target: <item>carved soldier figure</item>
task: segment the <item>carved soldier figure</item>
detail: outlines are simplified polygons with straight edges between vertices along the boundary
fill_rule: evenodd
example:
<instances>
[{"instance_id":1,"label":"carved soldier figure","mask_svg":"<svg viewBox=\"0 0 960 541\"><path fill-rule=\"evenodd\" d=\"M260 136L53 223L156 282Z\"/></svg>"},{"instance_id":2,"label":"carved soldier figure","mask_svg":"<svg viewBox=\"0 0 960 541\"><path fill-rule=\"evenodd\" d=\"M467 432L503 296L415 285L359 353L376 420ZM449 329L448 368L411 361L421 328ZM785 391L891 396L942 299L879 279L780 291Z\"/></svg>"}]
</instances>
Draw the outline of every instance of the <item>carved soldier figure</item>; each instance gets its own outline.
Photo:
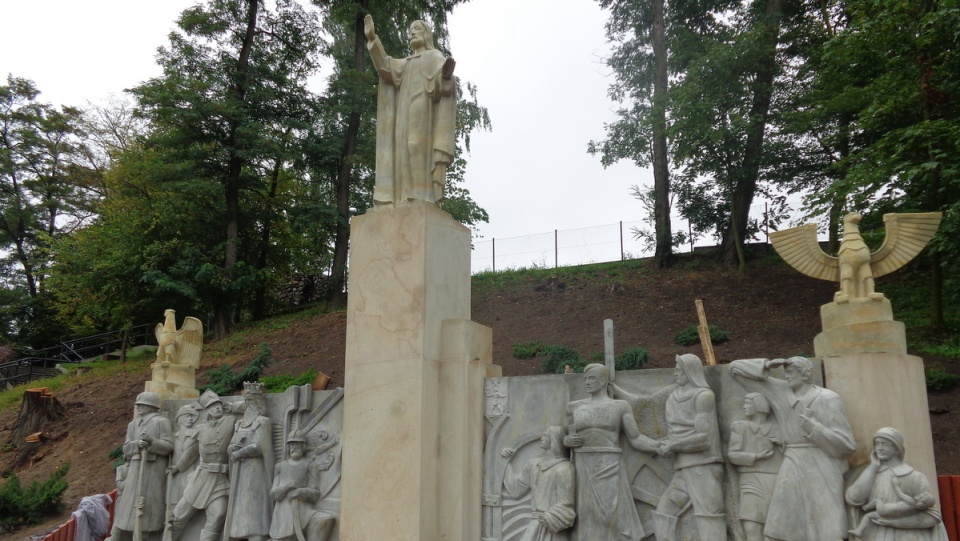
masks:
<instances>
[{"instance_id":1,"label":"carved soldier figure","mask_svg":"<svg viewBox=\"0 0 960 541\"><path fill-rule=\"evenodd\" d=\"M889 427L879 429L874 437L874 450L871 454L871 461L846 491L846 502L867 512L857 529L850 531L851 539L860 539L868 541L946 541L947 537L940 514L935 507L936 502L926 476L903 462L905 451L904 438L900 431Z\"/></svg>"},{"instance_id":2,"label":"carved soldier figure","mask_svg":"<svg viewBox=\"0 0 960 541\"><path fill-rule=\"evenodd\" d=\"M701 359L692 353L676 356L675 374L677 387L668 397L666 405L666 418L668 438L660 443L660 456L674 455L674 474L654 513L657 541L675 541L677 522L682 511L690 503L692 507L701 540L721 541L727 539L722 489L723 463L720 447L719 425L717 420L715 395L706 383Z\"/></svg>"},{"instance_id":3,"label":"carved soldier figure","mask_svg":"<svg viewBox=\"0 0 960 541\"><path fill-rule=\"evenodd\" d=\"M743 407L746 419L732 423L730 430L730 441L727 454L728 461L738 466L740 477L740 499L739 516L745 532L747 541L764 541L763 529L783 455L775 448L779 440L779 434L776 425L770 417L771 410L769 403L761 393L748 393L744 398Z\"/></svg>"},{"instance_id":4,"label":"carved soldier figure","mask_svg":"<svg viewBox=\"0 0 960 541\"><path fill-rule=\"evenodd\" d=\"M802 356L788 359L754 359L732 361L731 372L748 390L762 392L769 402L779 427L785 448L783 461L778 474L764 529L764 535L771 540L816 541L843 539L848 535L843 493L843 474L848 469L847 458L857 447L840 397L835 392L812 384L813 363ZM785 366L786 381L769 377L769 369Z\"/></svg>"},{"instance_id":5,"label":"carved soldier figure","mask_svg":"<svg viewBox=\"0 0 960 541\"><path fill-rule=\"evenodd\" d=\"M221 535L226 515L230 484L228 476L229 466L229 446L234 433L234 418L225 414L224 405L215 392L208 390L198 400L208 419L197 427L196 438L192 439L183 455L172 468L171 472L175 474L186 471L199 458L196 469L189 477L182 497L174 509L174 518L172 522L172 537L176 540L191 517L199 510L205 510L206 520L199 541L217 541Z\"/></svg>"},{"instance_id":6,"label":"carved soldier figure","mask_svg":"<svg viewBox=\"0 0 960 541\"><path fill-rule=\"evenodd\" d=\"M328 471L333 462L332 455L323 455L311 458L306 458L306 438L296 430L287 438L289 458L276 466L276 474L269 494L275 502L270 529L270 538L277 541L303 540L308 541L326 541L332 532L337 516L337 510L328 508L317 509L317 502L323 498L323 492L321 488L327 485L322 478L323 473ZM323 446L324 450L328 449L334 441Z\"/></svg>"},{"instance_id":7,"label":"carved soldier figure","mask_svg":"<svg viewBox=\"0 0 960 541\"><path fill-rule=\"evenodd\" d=\"M111 541L130 540L137 531L142 532L142 539L159 539L164 526L165 512L164 493L165 495L167 460L173 449L173 436L170 421L159 413L160 399L155 393L143 392L136 399L136 418L129 424L123 450L127 466L127 471L117 505L114 526L110 537Z\"/></svg>"},{"instance_id":8,"label":"carved soldier figure","mask_svg":"<svg viewBox=\"0 0 960 541\"><path fill-rule=\"evenodd\" d=\"M186 451L191 441L196 435L197 429L195 425L201 411L198 404L193 403L182 406L178 411L176 417L178 428L174 435L174 442L172 458L172 463L176 464ZM182 474L173 476L168 483L167 492L167 504L170 510L170 517L172 520L172 509L179 502L190 473L196 468L196 462L188 465Z\"/></svg>"},{"instance_id":9,"label":"carved soldier figure","mask_svg":"<svg viewBox=\"0 0 960 541\"><path fill-rule=\"evenodd\" d=\"M630 445L641 452L656 453L658 448L657 442L640 433L630 405L626 401L611 399L607 393L608 369L602 364L588 364L583 373L588 398L571 402L567 405L567 423L571 431L564 439L564 444L574 449L577 486L577 534L579 539L598 541L626 539L641 539L645 536L622 461L622 450L620 446L620 434L625 434Z\"/></svg>"},{"instance_id":10,"label":"carved soldier figure","mask_svg":"<svg viewBox=\"0 0 960 541\"><path fill-rule=\"evenodd\" d=\"M231 486L227 522L227 536L232 539L249 539L253 541L262 541L268 536L273 505L267 488L273 482L274 456L272 444L272 421L262 414L266 412L266 398L263 393L263 383L244 383L244 398L245 408L242 418L236 422L232 439L229 447L231 466Z\"/></svg>"}]
</instances>

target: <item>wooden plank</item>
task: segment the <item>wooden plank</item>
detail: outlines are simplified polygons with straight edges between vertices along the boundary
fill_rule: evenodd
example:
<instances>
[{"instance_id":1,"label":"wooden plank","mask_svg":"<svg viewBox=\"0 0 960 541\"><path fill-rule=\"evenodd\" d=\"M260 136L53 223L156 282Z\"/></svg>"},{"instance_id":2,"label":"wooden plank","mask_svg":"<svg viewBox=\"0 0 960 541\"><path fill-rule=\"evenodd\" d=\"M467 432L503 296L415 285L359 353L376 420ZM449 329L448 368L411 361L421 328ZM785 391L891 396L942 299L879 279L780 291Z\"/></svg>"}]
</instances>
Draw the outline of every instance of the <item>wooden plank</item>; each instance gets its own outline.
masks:
<instances>
[{"instance_id":1,"label":"wooden plank","mask_svg":"<svg viewBox=\"0 0 960 541\"><path fill-rule=\"evenodd\" d=\"M608 382L613 382L616 377L616 373L614 349L613 319L606 319L603 321L604 335L604 353L605 365L608 370Z\"/></svg>"},{"instance_id":2,"label":"wooden plank","mask_svg":"<svg viewBox=\"0 0 960 541\"><path fill-rule=\"evenodd\" d=\"M696 298L695 303L699 320L698 331L704 355L704 361L706 365L711 366L716 365L716 361L709 332L709 328L702 301Z\"/></svg>"}]
</instances>

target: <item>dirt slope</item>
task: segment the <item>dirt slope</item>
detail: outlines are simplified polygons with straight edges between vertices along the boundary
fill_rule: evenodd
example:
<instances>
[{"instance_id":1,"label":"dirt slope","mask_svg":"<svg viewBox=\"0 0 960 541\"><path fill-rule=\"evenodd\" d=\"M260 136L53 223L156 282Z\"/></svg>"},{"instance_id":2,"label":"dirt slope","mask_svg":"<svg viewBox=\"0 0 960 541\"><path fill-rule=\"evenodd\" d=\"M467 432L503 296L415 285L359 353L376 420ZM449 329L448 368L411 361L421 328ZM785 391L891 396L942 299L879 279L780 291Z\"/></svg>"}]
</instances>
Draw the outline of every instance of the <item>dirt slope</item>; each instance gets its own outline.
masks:
<instances>
[{"instance_id":1,"label":"dirt slope","mask_svg":"<svg viewBox=\"0 0 960 541\"><path fill-rule=\"evenodd\" d=\"M752 264L744 281L735 272L695 259L675 269L660 272L642 260L617 267L587 268L576 274L564 269L555 275L508 281L507 285L485 283L473 289L472 319L494 329L494 360L508 376L540 373L537 360L516 360L511 353L514 344L536 340L569 345L586 355L603 350L602 320L613 319L618 352L638 344L650 350L652 367L672 367L674 355L687 351L701 353L699 346L685 348L672 343L677 332L696 322L694 299L703 299L709 320L729 333L732 340L715 348L720 361L752 357L779 357L813 353L813 337L820 331L819 306L832 298L835 285L807 278L781 264L759 261ZM109 491L113 486L113 467L107 453L122 443L126 425L132 417L132 401L150 375L146 361L104 380L82 374L58 393L71 417L49 430L54 439L39 452L33 465L18 474L24 482L45 478L63 462L71 465L66 503L73 510L82 496ZM276 361L269 374L299 374L311 367L332 376L332 386L342 386L346 318L343 312L310 316L288 316L256 324L231 337L205 346L203 371L225 363L247 363L259 350L258 343L268 341ZM960 475L960 389L930 396L931 409L941 413L932 416L938 472ZM0 443L6 442L17 412L0 411ZM6 536L14 540L50 528L57 520ZM957 360L924 358L942 362L950 371L959 372ZM10 452L0 452L0 463L7 464L13 457Z\"/></svg>"}]
</instances>

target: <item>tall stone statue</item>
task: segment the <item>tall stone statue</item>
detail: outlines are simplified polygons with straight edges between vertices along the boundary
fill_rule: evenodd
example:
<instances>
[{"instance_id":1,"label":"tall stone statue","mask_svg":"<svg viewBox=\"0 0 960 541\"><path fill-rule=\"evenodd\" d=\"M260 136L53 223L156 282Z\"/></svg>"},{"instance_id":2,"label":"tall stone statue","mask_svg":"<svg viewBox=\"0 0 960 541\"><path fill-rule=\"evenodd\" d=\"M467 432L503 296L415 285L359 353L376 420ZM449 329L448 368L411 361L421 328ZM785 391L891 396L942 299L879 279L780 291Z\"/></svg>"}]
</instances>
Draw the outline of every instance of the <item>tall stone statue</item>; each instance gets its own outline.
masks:
<instances>
[{"instance_id":1,"label":"tall stone statue","mask_svg":"<svg viewBox=\"0 0 960 541\"><path fill-rule=\"evenodd\" d=\"M732 361L731 371L748 391L761 392L768 400L779 426L785 447L783 461L778 474L764 529L764 535L772 540L813 541L844 539L847 535L847 521L844 505L844 473L848 468L847 459L857 448L841 399L835 392L812 384L813 363L802 356L788 359L753 359ZM770 369L785 366L786 381L768 377Z\"/></svg>"},{"instance_id":2,"label":"tall stone statue","mask_svg":"<svg viewBox=\"0 0 960 541\"><path fill-rule=\"evenodd\" d=\"M145 390L156 394L162 399L196 398L199 394L195 387L195 375L200 363L203 339L203 326L201 321L192 317L185 318L180 330L176 328L175 310L169 309L165 311L165 323L156 325L155 334L158 342L157 359L152 365L152 379L145 384Z\"/></svg>"},{"instance_id":3,"label":"tall stone statue","mask_svg":"<svg viewBox=\"0 0 960 541\"><path fill-rule=\"evenodd\" d=\"M329 539L338 515L338 501L335 509L320 504L324 495L323 488L329 483L324 483L323 474L329 472L335 461L334 456L322 453L337 444L335 441L329 442L317 449L321 454L307 457L307 440L302 433L294 431L287 439L289 458L278 464L270 493L271 498L275 501L270 529L270 538L277 541L325 541ZM340 472L330 472L338 476Z\"/></svg>"},{"instance_id":4,"label":"tall stone statue","mask_svg":"<svg viewBox=\"0 0 960 541\"><path fill-rule=\"evenodd\" d=\"M608 396L608 369L602 364L588 364L583 373L587 398L571 402L567 405L567 422L569 433L564 439L564 445L574 449L577 487L577 539L601 540L640 539L645 535L634 501L622 458L620 437L623 433L632 447L644 453L656 453L659 449L658 443L640 432L631 407L626 401L613 399Z\"/></svg>"},{"instance_id":5,"label":"tall stone statue","mask_svg":"<svg viewBox=\"0 0 960 541\"><path fill-rule=\"evenodd\" d=\"M656 536L658 541L676 541L677 520L688 504L692 505L700 540L726 540L726 525L722 493L723 459L721 454L719 427L717 419L715 394L708 387L704 376L702 362L695 354L684 354L676 357L675 375L677 387L667 399L666 407L667 439L660 443L660 456L674 455L674 474L655 511L654 518L657 527Z\"/></svg>"},{"instance_id":6,"label":"tall stone statue","mask_svg":"<svg viewBox=\"0 0 960 541\"><path fill-rule=\"evenodd\" d=\"M835 303L845 303L856 298L866 298L881 300L885 297L874 290L874 278L893 272L912 260L926 245L936 232L941 218L941 213L885 214L886 237L880 249L872 253L862 239L858 227L861 217L859 213L851 213L844 217L844 233L837 258L827 255L820 248L817 238L817 228L815 223L772 233L770 239L775 249L785 261L797 270L814 278L840 282L840 291L835 294Z\"/></svg>"},{"instance_id":7,"label":"tall stone statue","mask_svg":"<svg viewBox=\"0 0 960 541\"><path fill-rule=\"evenodd\" d=\"M205 511L205 522L199 541L219 541L226 516L230 484L228 475L230 453L229 448L234 432L234 416L225 414L224 405L215 392L208 390L198 400L206 415L206 421L198 425L196 436L171 470L174 475L184 472L199 459L196 469L189 477L182 497L175 507L171 530L173 541L177 540L191 517L199 510Z\"/></svg>"},{"instance_id":8,"label":"tall stone statue","mask_svg":"<svg viewBox=\"0 0 960 541\"><path fill-rule=\"evenodd\" d=\"M159 540L164 527L165 515L165 503L166 469L169 455L173 452L173 434L170 421L159 413L160 399L154 393L142 392L136 399L136 418L128 425L126 439L123 449L127 470L116 509L115 519L110 541L120 541L148 539Z\"/></svg>"},{"instance_id":9,"label":"tall stone statue","mask_svg":"<svg viewBox=\"0 0 960 541\"><path fill-rule=\"evenodd\" d=\"M232 439L229 447L231 467L230 482L230 497L227 518L227 536L231 539L248 539L252 541L263 541L269 536L273 502L267 489L273 483L274 459L272 440L272 422L266 415L266 398L263 393L263 384L258 382L249 383L244 382L244 398L245 408L242 418L236 422Z\"/></svg>"},{"instance_id":10,"label":"tall stone statue","mask_svg":"<svg viewBox=\"0 0 960 541\"><path fill-rule=\"evenodd\" d=\"M777 446L781 443L778 427L772 418L770 404L761 393L748 393L744 398L743 408L746 420L733 422L730 427L730 439L727 454L728 460L737 466L740 479L739 517L743 526L747 541L764 541L763 531L782 459L782 454Z\"/></svg>"},{"instance_id":11,"label":"tall stone statue","mask_svg":"<svg viewBox=\"0 0 960 541\"><path fill-rule=\"evenodd\" d=\"M570 530L576 517L574 506L575 498L575 472L563 445L564 431L562 427L552 425L542 434L539 445L543 451L543 455L527 462L519 473L515 472L512 466L508 461L504 478L504 484L508 494L512 497L519 497L531 492L531 518L524 531L521 541L564 541L570 539ZM505 448L500 455L508 459L515 453L515 449Z\"/></svg>"},{"instance_id":12,"label":"tall stone statue","mask_svg":"<svg viewBox=\"0 0 960 541\"><path fill-rule=\"evenodd\" d=\"M412 54L404 58L394 58L387 56L380 40L377 36L372 18L367 14L364 21L364 32L368 40L367 47L380 79L377 116L375 206L392 205L418 200L436 203L443 198L446 169L453 160L455 141L456 98L453 74L455 62L434 48L431 28L423 21L414 21L408 30Z\"/></svg>"},{"instance_id":13,"label":"tall stone statue","mask_svg":"<svg viewBox=\"0 0 960 541\"><path fill-rule=\"evenodd\" d=\"M929 482L923 474L903 462L905 451L904 438L900 431L886 426L877 431L873 440L874 446L870 462L846 491L846 499L849 504L866 512L857 528L850 531L851 539L859 539L867 541L946 541L947 537Z\"/></svg>"}]
</instances>

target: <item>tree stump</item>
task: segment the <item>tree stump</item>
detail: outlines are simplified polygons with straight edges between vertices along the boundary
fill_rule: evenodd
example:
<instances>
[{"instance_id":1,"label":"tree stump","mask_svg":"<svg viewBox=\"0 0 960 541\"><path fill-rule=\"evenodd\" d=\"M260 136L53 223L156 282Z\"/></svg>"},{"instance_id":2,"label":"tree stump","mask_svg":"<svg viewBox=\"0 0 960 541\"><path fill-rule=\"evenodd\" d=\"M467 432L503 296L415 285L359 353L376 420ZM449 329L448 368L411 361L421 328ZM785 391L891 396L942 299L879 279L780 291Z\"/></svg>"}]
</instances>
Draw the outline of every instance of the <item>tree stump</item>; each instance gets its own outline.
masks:
<instances>
[{"instance_id":1,"label":"tree stump","mask_svg":"<svg viewBox=\"0 0 960 541\"><path fill-rule=\"evenodd\" d=\"M25 391L15 425L9 443L18 448L24 445L27 437L36 433L44 431L44 425L66 417L66 411L54 394L46 388L35 388Z\"/></svg>"}]
</instances>

